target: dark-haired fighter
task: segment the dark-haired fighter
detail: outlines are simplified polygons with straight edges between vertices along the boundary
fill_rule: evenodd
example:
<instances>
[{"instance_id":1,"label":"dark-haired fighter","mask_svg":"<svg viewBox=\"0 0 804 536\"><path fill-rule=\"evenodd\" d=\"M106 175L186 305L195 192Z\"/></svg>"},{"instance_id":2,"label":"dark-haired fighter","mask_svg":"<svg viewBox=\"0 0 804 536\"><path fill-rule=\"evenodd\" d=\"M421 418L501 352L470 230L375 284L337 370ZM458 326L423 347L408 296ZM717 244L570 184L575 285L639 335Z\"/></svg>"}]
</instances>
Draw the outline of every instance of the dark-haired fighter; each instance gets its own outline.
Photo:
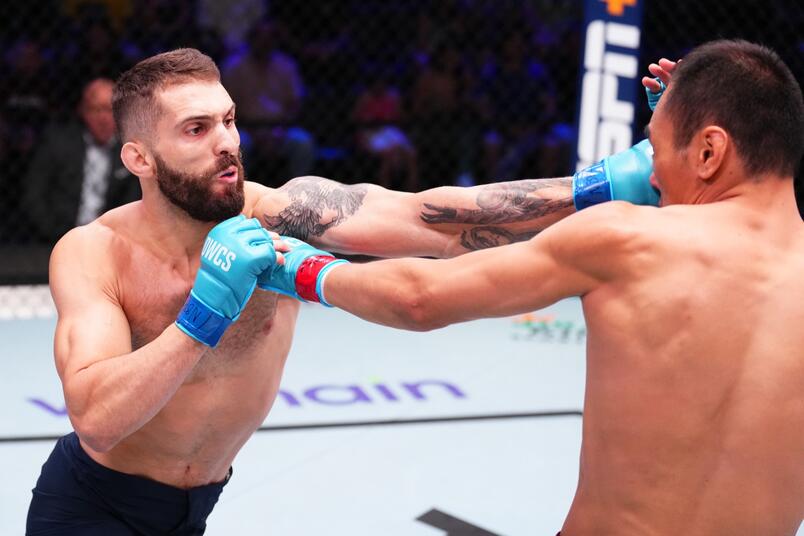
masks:
<instances>
[{"instance_id":1,"label":"dark-haired fighter","mask_svg":"<svg viewBox=\"0 0 804 536\"><path fill-rule=\"evenodd\" d=\"M613 197L648 203L656 197L649 185L650 155L644 144L613 157L594 170L580 174L574 197L572 179L528 180L467 189L441 188L417 194L398 193L367 184L345 186L319 177L299 177L277 191L244 181L234 104L222 85L216 64L196 50L182 49L145 59L120 77L114 89L114 114L121 135L123 164L140 179L143 197L65 235L51 254L50 288L59 311L54 354L74 432L61 439L43 468L28 512L28 534L200 534L228 476L234 456L264 420L276 396L292 337L299 303L258 289L248 303L258 276L276 255L265 226L339 251L384 256L412 255L451 256L471 250L526 239L575 210L574 202L584 205Z\"/></svg>"},{"instance_id":2,"label":"dark-haired fighter","mask_svg":"<svg viewBox=\"0 0 804 536\"><path fill-rule=\"evenodd\" d=\"M742 41L717 41L697 47L679 63L649 125L654 154L654 180L662 195L662 209L610 202L582 211L552 226L528 242L476 252L448 260L407 259L334 266L311 284L299 267L328 262L325 253L297 244L260 284L330 303L368 320L401 328L424 330L483 317L506 316L541 308L568 296L581 296L588 331L587 376L579 483L561 535L774 536L793 535L804 516L804 278L804 227L793 197L793 175L803 153L804 113L801 88L774 51Z\"/></svg>"}]
</instances>

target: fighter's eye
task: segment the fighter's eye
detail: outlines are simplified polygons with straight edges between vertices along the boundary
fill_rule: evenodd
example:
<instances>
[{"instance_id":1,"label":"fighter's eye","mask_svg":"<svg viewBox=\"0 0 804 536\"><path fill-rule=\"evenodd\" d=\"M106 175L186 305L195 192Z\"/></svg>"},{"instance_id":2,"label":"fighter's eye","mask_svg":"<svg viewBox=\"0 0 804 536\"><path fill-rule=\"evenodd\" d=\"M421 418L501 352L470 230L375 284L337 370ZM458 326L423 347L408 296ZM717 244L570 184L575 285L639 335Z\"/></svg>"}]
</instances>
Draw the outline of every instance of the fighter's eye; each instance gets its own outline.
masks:
<instances>
[{"instance_id":1,"label":"fighter's eye","mask_svg":"<svg viewBox=\"0 0 804 536\"><path fill-rule=\"evenodd\" d=\"M234 117L232 117L224 120L224 124L227 128L235 124L236 121Z\"/></svg>"},{"instance_id":2,"label":"fighter's eye","mask_svg":"<svg viewBox=\"0 0 804 536\"><path fill-rule=\"evenodd\" d=\"M191 127L186 130L187 133L192 136L196 136L200 135L203 131L203 126L199 125L198 125Z\"/></svg>"}]
</instances>

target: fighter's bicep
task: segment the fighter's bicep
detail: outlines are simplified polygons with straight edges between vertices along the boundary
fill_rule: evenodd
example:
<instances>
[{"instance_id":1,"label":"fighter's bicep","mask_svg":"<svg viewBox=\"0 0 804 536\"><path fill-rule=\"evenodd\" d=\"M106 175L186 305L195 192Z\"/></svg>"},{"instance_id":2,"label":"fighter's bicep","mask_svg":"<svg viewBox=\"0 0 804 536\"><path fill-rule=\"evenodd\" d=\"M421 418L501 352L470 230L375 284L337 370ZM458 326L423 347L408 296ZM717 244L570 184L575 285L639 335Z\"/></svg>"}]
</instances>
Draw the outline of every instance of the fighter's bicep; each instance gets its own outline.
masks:
<instances>
[{"instance_id":1,"label":"fighter's bicep","mask_svg":"<svg viewBox=\"0 0 804 536\"><path fill-rule=\"evenodd\" d=\"M543 242L534 240L475 252L447 260L440 261L427 271L425 287L429 290L423 294L433 303L428 305L428 315L437 320L438 325L489 317L502 317L539 309L566 297L579 294L589 281L584 275L574 270L568 271Z\"/></svg>"},{"instance_id":2,"label":"fighter's bicep","mask_svg":"<svg viewBox=\"0 0 804 536\"><path fill-rule=\"evenodd\" d=\"M528 241L474 253L446 262L447 268L454 266L447 287L455 287L448 293L459 301L472 317L503 316L541 308L568 297L581 297L633 271L634 257L641 254L644 234L633 230L639 227L638 216L632 207L611 202L607 208L591 209L567 218L544 231Z\"/></svg>"},{"instance_id":3,"label":"fighter's bicep","mask_svg":"<svg viewBox=\"0 0 804 536\"><path fill-rule=\"evenodd\" d=\"M54 351L57 369L63 380L67 382L69 377L99 361L131 352L131 337L129 325L124 313L117 305L101 300L86 300L79 309L71 309L60 312L55 334Z\"/></svg>"},{"instance_id":4,"label":"fighter's bicep","mask_svg":"<svg viewBox=\"0 0 804 536\"><path fill-rule=\"evenodd\" d=\"M54 348L57 370L63 379L95 362L131 351L131 335L128 320L117 299L102 259L92 263L85 262L80 238L67 236L57 245L51 257L50 270L50 286L58 314L58 320L55 335Z\"/></svg>"}]
</instances>

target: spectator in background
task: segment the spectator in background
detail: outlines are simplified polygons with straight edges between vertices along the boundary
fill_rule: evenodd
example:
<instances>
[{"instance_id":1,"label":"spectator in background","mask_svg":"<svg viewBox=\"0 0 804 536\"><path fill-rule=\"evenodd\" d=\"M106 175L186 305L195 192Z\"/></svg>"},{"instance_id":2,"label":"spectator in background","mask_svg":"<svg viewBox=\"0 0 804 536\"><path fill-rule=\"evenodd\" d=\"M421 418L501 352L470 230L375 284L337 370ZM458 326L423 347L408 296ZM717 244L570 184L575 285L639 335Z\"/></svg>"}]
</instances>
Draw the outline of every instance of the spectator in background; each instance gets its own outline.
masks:
<instances>
[{"instance_id":1,"label":"spectator in background","mask_svg":"<svg viewBox=\"0 0 804 536\"><path fill-rule=\"evenodd\" d=\"M122 50L127 64L132 64L147 56L180 46L187 40L187 36L196 30L191 3L183 0L132 0L133 8L124 25L124 35L122 39Z\"/></svg>"},{"instance_id":2,"label":"spectator in background","mask_svg":"<svg viewBox=\"0 0 804 536\"><path fill-rule=\"evenodd\" d=\"M259 175L278 158L286 159L288 175L292 177L310 174L314 162L315 148L312 136L296 124L302 104L304 89L296 60L278 49L279 29L273 21L263 18L250 29L247 41L247 52L232 57L227 60L222 71L222 81L237 106L237 113L246 154L245 162L251 175L257 175L256 180L261 182ZM285 182L283 177L277 184Z\"/></svg>"},{"instance_id":3,"label":"spectator in background","mask_svg":"<svg viewBox=\"0 0 804 536\"><path fill-rule=\"evenodd\" d=\"M27 37L21 37L4 52L5 65L0 74L0 99L2 99L3 110L9 129L15 135L9 139L9 157L17 168L15 172L23 171L40 132L47 120L51 105L51 92L54 86L51 68L40 43L35 39Z\"/></svg>"},{"instance_id":4,"label":"spectator in background","mask_svg":"<svg viewBox=\"0 0 804 536\"><path fill-rule=\"evenodd\" d=\"M0 174L0 209L3 215L0 225L0 235L3 243L25 243L29 237L19 231L28 227L28 216L18 202L23 194L23 184L20 178L24 177L43 127L47 123L53 101L52 94L57 89L52 71L52 66L39 40L23 34L13 41L3 50L0 65L0 113L3 117L4 142L0 142L3 146L2 167Z\"/></svg>"},{"instance_id":5,"label":"spectator in background","mask_svg":"<svg viewBox=\"0 0 804 536\"><path fill-rule=\"evenodd\" d=\"M422 189L456 183L461 176L468 174L475 151L473 121L473 104L469 98L470 90L474 83L472 73L456 45L449 40L437 45L427 67L415 79L412 94L412 109L414 137L420 156L423 182Z\"/></svg>"},{"instance_id":6,"label":"spectator in background","mask_svg":"<svg viewBox=\"0 0 804 536\"><path fill-rule=\"evenodd\" d=\"M271 12L274 17L287 31L287 48L291 51L298 63L308 94L325 94L332 90L333 86L351 86L357 75L357 67L354 56L353 27L356 23L353 14L355 0L318 0L314 2L277 2L271 6Z\"/></svg>"},{"instance_id":7,"label":"spectator in background","mask_svg":"<svg viewBox=\"0 0 804 536\"><path fill-rule=\"evenodd\" d=\"M209 20L209 13L199 13L194 7L194 3L183 0L132 0L131 16L126 20L121 41L121 50L127 67L150 55L181 47L192 47L202 50L216 61L220 61L224 55L225 49L224 43L216 27L199 23L199 19Z\"/></svg>"},{"instance_id":8,"label":"spectator in background","mask_svg":"<svg viewBox=\"0 0 804 536\"><path fill-rule=\"evenodd\" d=\"M196 0L196 9L198 23L201 28L205 28L220 37L221 52L228 50L233 51L238 49L242 46L248 32L254 21L262 18L266 13L268 7L266 0ZM271 5L272 11L279 6ZM223 53L219 59L223 60ZM214 58L210 53L204 52Z\"/></svg>"},{"instance_id":9,"label":"spectator in background","mask_svg":"<svg viewBox=\"0 0 804 536\"><path fill-rule=\"evenodd\" d=\"M358 150L380 159L380 168L377 178L377 184L393 190L396 186L393 179L404 173L403 189L410 192L418 191L417 159L416 150L399 124L402 118L402 110L401 97L398 89L390 84L388 75L383 72L373 74L370 83L358 97L352 115L358 127L356 133Z\"/></svg>"},{"instance_id":10,"label":"spectator in background","mask_svg":"<svg viewBox=\"0 0 804 536\"><path fill-rule=\"evenodd\" d=\"M71 72L78 76L78 80L89 80L101 77L117 77L123 69L123 56L120 50L119 37L112 24L104 7L86 3L78 12L78 19L76 27L77 46L75 62L71 67Z\"/></svg>"},{"instance_id":11,"label":"spectator in background","mask_svg":"<svg viewBox=\"0 0 804 536\"><path fill-rule=\"evenodd\" d=\"M113 81L100 78L91 81L84 88L78 110L80 122L47 126L24 181L24 201L32 223L38 227L40 238L52 242L76 225L83 225L93 220L100 214L116 206L138 199L140 195L139 182L124 167L119 157L121 146L115 135L115 126L112 114L112 97Z\"/></svg>"},{"instance_id":12,"label":"spectator in background","mask_svg":"<svg viewBox=\"0 0 804 536\"><path fill-rule=\"evenodd\" d=\"M415 34L411 42L410 59L414 68L418 70L423 70L427 68L430 63L433 54L439 43L443 42L446 37L444 28L440 26L431 13L426 9L416 15Z\"/></svg>"},{"instance_id":13,"label":"spectator in background","mask_svg":"<svg viewBox=\"0 0 804 536\"><path fill-rule=\"evenodd\" d=\"M486 177L498 181L510 179L525 173L524 166L527 161L534 158L544 136L554 121L555 111L555 92L545 66L531 57L526 31L518 30L510 33L503 41L499 69L484 80L485 114L493 127L484 137L484 164Z\"/></svg>"},{"instance_id":14,"label":"spectator in background","mask_svg":"<svg viewBox=\"0 0 804 536\"><path fill-rule=\"evenodd\" d=\"M270 6L273 19L283 30L282 49L297 61L300 75L304 82L304 105L300 113L299 120L307 129L319 148L316 152L316 173L349 174L353 171L336 171L338 165L343 165L351 153L345 149L344 142L354 134L353 124L345 119L350 117L354 103L351 97L362 82L359 76L364 67L361 51L365 50L355 41L354 28L361 24L355 12L355 4L366 0L318 0L314 2L275 2ZM364 162L358 158L354 163L360 168Z\"/></svg>"}]
</instances>

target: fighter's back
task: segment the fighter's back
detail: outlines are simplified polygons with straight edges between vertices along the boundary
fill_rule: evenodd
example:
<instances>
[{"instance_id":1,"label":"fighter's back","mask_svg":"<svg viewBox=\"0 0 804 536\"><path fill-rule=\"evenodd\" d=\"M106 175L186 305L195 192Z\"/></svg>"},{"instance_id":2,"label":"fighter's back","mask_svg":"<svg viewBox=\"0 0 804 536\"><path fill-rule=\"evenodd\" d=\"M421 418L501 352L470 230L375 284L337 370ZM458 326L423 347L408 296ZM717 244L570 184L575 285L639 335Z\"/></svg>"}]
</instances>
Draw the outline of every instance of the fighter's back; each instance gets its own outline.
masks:
<instances>
[{"instance_id":1,"label":"fighter's back","mask_svg":"<svg viewBox=\"0 0 804 536\"><path fill-rule=\"evenodd\" d=\"M622 276L585 296L583 301L589 332L589 347L581 475L577 494L562 534L757 534L794 534L804 514L804 300L804 224L789 211L779 214L728 201L705 205L677 206L660 209L628 208L630 221L635 221Z\"/></svg>"}]
</instances>

